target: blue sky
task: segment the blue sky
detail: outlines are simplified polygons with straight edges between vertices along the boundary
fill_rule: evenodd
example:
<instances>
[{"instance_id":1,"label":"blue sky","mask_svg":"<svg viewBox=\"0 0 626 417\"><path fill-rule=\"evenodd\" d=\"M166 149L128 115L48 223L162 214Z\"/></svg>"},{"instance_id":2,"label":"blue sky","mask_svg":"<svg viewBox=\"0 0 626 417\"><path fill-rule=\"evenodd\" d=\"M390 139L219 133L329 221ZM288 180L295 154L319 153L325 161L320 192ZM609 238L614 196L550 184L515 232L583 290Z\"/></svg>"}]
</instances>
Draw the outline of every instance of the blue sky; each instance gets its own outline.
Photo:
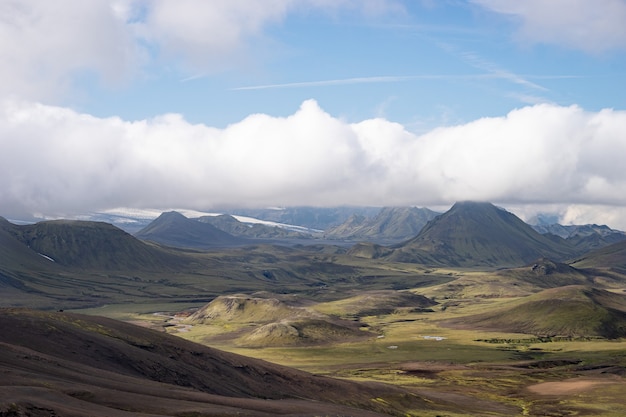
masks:
<instances>
[{"instance_id":1,"label":"blue sky","mask_svg":"<svg viewBox=\"0 0 626 417\"><path fill-rule=\"evenodd\" d=\"M179 0L62 0L52 3L33 0L0 0L0 124L0 214L11 218L58 217L117 208L214 210L227 207L298 205L411 205L441 208L465 199L493 201L527 218L538 212L557 213L563 223L603 223L626 229L626 173L622 168L626 147L626 0L439 0Z\"/></svg>"},{"instance_id":2,"label":"blue sky","mask_svg":"<svg viewBox=\"0 0 626 417\"><path fill-rule=\"evenodd\" d=\"M68 105L98 116L118 115L131 120L148 118L165 113L181 113L191 122L223 127L258 112L279 116L290 115L305 100L313 98L328 112L351 122L375 117L384 117L403 124L413 131L423 131L434 127L468 122L481 117L502 115L515 108L540 103L552 103L565 106L575 104L590 110L625 107L626 95L615 92L615 86L624 81L626 70L623 33L621 43L607 44L601 39L590 50L578 48L552 36L536 39L525 38L522 31L524 17L499 13L479 2L457 1L406 1L390 3L377 12L359 10L355 5L331 8L295 7L279 20L265 22L258 32L243 38L229 50L203 63L180 59L164 59L155 48L151 49L152 58L142 69L143 73L117 87L103 86L93 80L86 86L87 94L69 98Z\"/></svg>"}]
</instances>

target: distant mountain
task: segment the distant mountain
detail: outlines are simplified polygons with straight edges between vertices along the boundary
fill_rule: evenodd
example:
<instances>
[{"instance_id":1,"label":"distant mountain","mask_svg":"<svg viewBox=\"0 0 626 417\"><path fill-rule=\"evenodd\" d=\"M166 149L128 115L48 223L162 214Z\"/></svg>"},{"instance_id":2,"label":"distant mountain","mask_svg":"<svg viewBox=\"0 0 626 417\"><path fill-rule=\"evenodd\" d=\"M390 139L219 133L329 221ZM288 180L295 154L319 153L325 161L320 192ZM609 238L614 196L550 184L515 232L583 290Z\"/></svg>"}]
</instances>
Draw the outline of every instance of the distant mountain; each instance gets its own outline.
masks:
<instances>
[{"instance_id":1,"label":"distant mountain","mask_svg":"<svg viewBox=\"0 0 626 417\"><path fill-rule=\"evenodd\" d=\"M223 231L237 237L253 238L258 239L308 239L312 238L311 234L290 230L289 228L259 223L245 223L230 215L224 214L213 216L203 216L196 219L197 221L210 224Z\"/></svg>"},{"instance_id":2,"label":"distant mountain","mask_svg":"<svg viewBox=\"0 0 626 417\"><path fill-rule=\"evenodd\" d=\"M370 217L378 213L381 208L373 207L332 207L328 208L322 207L288 207L284 208L256 209L239 209L230 211L230 214L252 217L258 219L280 223L301 226L321 231L340 224L344 222L354 214Z\"/></svg>"},{"instance_id":3,"label":"distant mountain","mask_svg":"<svg viewBox=\"0 0 626 417\"><path fill-rule=\"evenodd\" d=\"M465 316L461 319L448 320L445 325L456 327L531 334L539 336L554 336L577 337L599 336L609 338L618 338L626 336L626 296L600 289L576 285L549 289L513 302L503 308L473 316Z\"/></svg>"},{"instance_id":4,"label":"distant mountain","mask_svg":"<svg viewBox=\"0 0 626 417\"><path fill-rule=\"evenodd\" d=\"M355 214L342 224L326 230L325 237L333 239L366 240L404 240L409 239L417 235L428 222L440 214L426 208L408 207L385 207L378 212L375 217L369 217L359 214Z\"/></svg>"},{"instance_id":5,"label":"distant mountain","mask_svg":"<svg viewBox=\"0 0 626 417\"><path fill-rule=\"evenodd\" d=\"M411 409L431 410L435 408L418 396L391 385L366 384L320 376L259 360L221 351L185 340L179 337L106 318L59 312L47 312L19 309L0 309L0 372L2 376L0 395L0 416L122 416L191 415L195 416L242 415L250 416L293 415L308 417L323 415L365 416L404 415Z\"/></svg>"},{"instance_id":6,"label":"distant mountain","mask_svg":"<svg viewBox=\"0 0 626 417\"><path fill-rule=\"evenodd\" d=\"M618 230L612 229L605 225L588 224L586 225L562 225L553 223L551 224L541 224L531 226L538 232L544 234L553 234L565 239L580 252L590 251L596 249L615 243L626 240L626 233Z\"/></svg>"},{"instance_id":7,"label":"distant mountain","mask_svg":"<svg viewBox=\"0 0 626 417\"><path fill-rule=\"evenodd\" d=\"M140 241L127 233L110 224L97 222L60 220L40 222L32 225L14 225L4 220L0 222L0 238L3 242L0 251L14 267L17 261L32 268L45 264L48 269L55 265L96 270L140 270L171 269L181 265L183 260L158 248Z\"/></svg>"},{"instance_id":8,"label":"distant mountain","mask_svg":"<svg viewBox=\"0 0 626 417\"><path fill-rule=\"evenodd\" d=\"M154 242L173 247L207 249L205 248L236 246L245 242L243 240L221 230L211 224L191 219L189 219L176 211L163 213L156 219L147 226L134 235L140 239Z\"/></svg>"},{"instance_id":9,"label":"distant mountain","mask_svg":"<svg viewBox=\"0 0 626 417\"><path fill-rule=\"evenodd\" d=\"M573 255L574 251L562 238L552 239L542 235L511 213L489 203L477 202L458 202L450 210L430 221L416 237L402 244L395 246L393 252L385 258L390 260L461 267L488 267L521 266L543 257L559 260L563 260Z\"/></svg>"}]
</instances>

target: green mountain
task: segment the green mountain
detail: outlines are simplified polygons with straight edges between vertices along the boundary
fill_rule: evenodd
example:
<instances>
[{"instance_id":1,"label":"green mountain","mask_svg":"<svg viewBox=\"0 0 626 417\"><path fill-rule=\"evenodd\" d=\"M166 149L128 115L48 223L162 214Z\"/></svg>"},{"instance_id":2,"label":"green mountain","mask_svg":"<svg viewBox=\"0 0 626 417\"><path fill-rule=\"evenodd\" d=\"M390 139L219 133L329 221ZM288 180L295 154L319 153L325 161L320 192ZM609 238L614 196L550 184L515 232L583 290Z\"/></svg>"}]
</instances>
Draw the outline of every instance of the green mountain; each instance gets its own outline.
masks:
<instances>
[{"instance_id":1,"label":"green mountain","mask_svg":"<svg viewBox=\"0 0 626 417\"><path fill-rule=\"evenodd\" d=\"M428 222L440 214L425 208L409 207L384 207L375 217L367 217L356 213L345 222L325 231L325 236L332 239L367 240L372 240L376 241L385 240L405 240L416 236Z\"/></svg>"},{"instance_id":2,"label":"green mountain","mask_svg":"<svg viewBox=\"0 0 626 417\"><path fill-rule=\"evenodd\" d=\"M30 268L38 269L43 266L48 269L58 266L112 271L132 269L151 270L173 269L183 264L184 260L157 247L142 242L120 229L107 223L63 220L45 221L30 225L14 225L4 220L0 222L1 253L10 261L2 266L15 266L19 263Z\"/></svg>"},{"instance_id":3,"label":"green mountain","mask_svg":"<svg viewBox=\"0 0 626 417\"><path fill-rule=\"evenodd\" d=\"M190 219L177 212L176 211L163 213L156 219L147 226L134 235L137 238L173 247L207 249L207 248L224 247L240 245L245 243L245 241L221 230L211 224Z\"/></svg>"},{"instance_id":4,"label":"green mountain","mask_svg":"<svg viewBox=\"0 0 626 417\"><path fill-rule=\"evenodd\" d=\"M266 417L280 415L309 417L323 415L355 415L371 417L386 415L403 415L409 409L425 409L430 407L425 401L399 388L377 384L363 384L314 375L301 371L221 351L187 341L178 337L105 318L67 313L44 312L21 309L1 309L0 314L0 374L0 416L90 416L94 417L171 416L210 416L241 415ZM391 405L396 398L402 398L403 405L398 408Z\"/></svg>"},{"instance_id":5,"label":"green mountain","mask_svg":"<svg viewBox=\"0 0 626 417\"><path fill-rule=\"evenodd\" d=\"M515 301L500 309L473 316L468 316L443 322L447 326L530 334L541 336L585 337L595 336L609 338L618 338L626 336L626 296L600 289L577 285L548 289Z\"/></svg>"},{"instance_id":6,"label":"green mountain","mask_svg":"<svg viewBox=\"0 0 626 417\"><path fill-rule=\"evenodd\" d=\"M450 210L429 222L415 238L394 247L393 252L385 258L396 261L460 267L490 267L519 266L527 264L538 258L546 257L558 260L563 260L573 255L574 250L561 238L552 239L540 234L513 214L489 203L475 202L461 202L455 204Z\"/></svg>"}]
</instances>

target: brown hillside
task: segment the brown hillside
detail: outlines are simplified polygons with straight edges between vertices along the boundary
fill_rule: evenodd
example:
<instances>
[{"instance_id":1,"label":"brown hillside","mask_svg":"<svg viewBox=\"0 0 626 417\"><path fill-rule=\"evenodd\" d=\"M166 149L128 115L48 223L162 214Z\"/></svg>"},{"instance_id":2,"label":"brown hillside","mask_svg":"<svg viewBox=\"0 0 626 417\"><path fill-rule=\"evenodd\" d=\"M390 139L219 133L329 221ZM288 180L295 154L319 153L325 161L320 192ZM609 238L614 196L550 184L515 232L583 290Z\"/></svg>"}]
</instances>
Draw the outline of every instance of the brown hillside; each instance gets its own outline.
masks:
<instances>
[{"instance_id":1,"label":"brown hillside","mask_svg":"<svg viewBox=\"0 0 626 417\"><path fill-rule=\"evenodd\" d=\"M0 373L0 412L7 415L56 416L165 416L196 415L211 416L234 415L263 416L280 415L305 416L324 415L367 416L395 414L401 411L371 399L402 397L411 408L421 408L425 403L418 398L395 388L381 385L367 385L321 377L262 361L220 351L165 334L104 318L57 312L43 312L19 309L1 309L0 314Z\"/></svg>"}]
</instances>

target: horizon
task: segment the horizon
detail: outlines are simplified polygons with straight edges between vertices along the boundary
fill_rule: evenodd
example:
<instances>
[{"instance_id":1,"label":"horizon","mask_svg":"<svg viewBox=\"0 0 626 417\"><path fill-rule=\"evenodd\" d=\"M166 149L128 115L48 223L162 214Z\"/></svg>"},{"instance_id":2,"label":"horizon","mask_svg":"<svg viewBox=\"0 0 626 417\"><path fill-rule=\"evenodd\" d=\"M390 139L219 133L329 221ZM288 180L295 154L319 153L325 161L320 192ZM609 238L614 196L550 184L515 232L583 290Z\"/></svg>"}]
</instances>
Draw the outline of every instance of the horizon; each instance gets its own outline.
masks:
<instances>
[{"instance_id":1,"label":"horizon","mask_svg":"<svg viewBox=\"0 0 626 417\"><path fill-rule=\"evenodd\" d=\"M388 208L413 208L430 210L440 215L444 214L457 204L462 203L475 203L488 204L511 213L530 226L552 225L571 226L583 226L587 225L604 227L608 227L612 230L626 232L609 224L587 223L561 223L558 214L537 212L528 217L500 205L485 201L464 200L456 202L449 206L423 207L415 206L334 206L319 207L313 206L297 206L250 208L244 207L210 211L191 210L182 208L150 209L118 208L66 216L48 216L34 217L28 220L7 218L0 213L0 217L16 225L25 225L48 221L61 220L106 222L125 230L124 224L139 221L153 221L164 214L172 212L178 213L189 219L194 219L204 216L213 216L228 215L243 223L256 223L277 226L297 227L310 228L307 226L281 223L269 220L232 213L260 210L273 210L308 209L316 210L335 209L377 209L382 210ZM324 230L316 230L320 233Z\"/></svg>"},{"instance_id":2,"label":"horizon","mask_svg":"<svg viewBox=\"0 0 626 417\"><path fill-rule=\"evenodd\" d=\"M119 208L163 210L176 207L210 213L220 207L373 206L449 207L459 200L491 201L525 220L540 213L558 216L560 224L599 224L626 231L626 173L621 166L626 155L626 95L618 93L626 83L626 0L527 2L521 4L499 0L474 0L446 2L394 0L344 0L339 2L282 0L263 5L244 1L176 2L133 0L64 1L53 5L32 1L6 0L0 10L0 55L5 63L0 81L0 215L20 221L77 216Z\"/></svg>"}]
</instances>

